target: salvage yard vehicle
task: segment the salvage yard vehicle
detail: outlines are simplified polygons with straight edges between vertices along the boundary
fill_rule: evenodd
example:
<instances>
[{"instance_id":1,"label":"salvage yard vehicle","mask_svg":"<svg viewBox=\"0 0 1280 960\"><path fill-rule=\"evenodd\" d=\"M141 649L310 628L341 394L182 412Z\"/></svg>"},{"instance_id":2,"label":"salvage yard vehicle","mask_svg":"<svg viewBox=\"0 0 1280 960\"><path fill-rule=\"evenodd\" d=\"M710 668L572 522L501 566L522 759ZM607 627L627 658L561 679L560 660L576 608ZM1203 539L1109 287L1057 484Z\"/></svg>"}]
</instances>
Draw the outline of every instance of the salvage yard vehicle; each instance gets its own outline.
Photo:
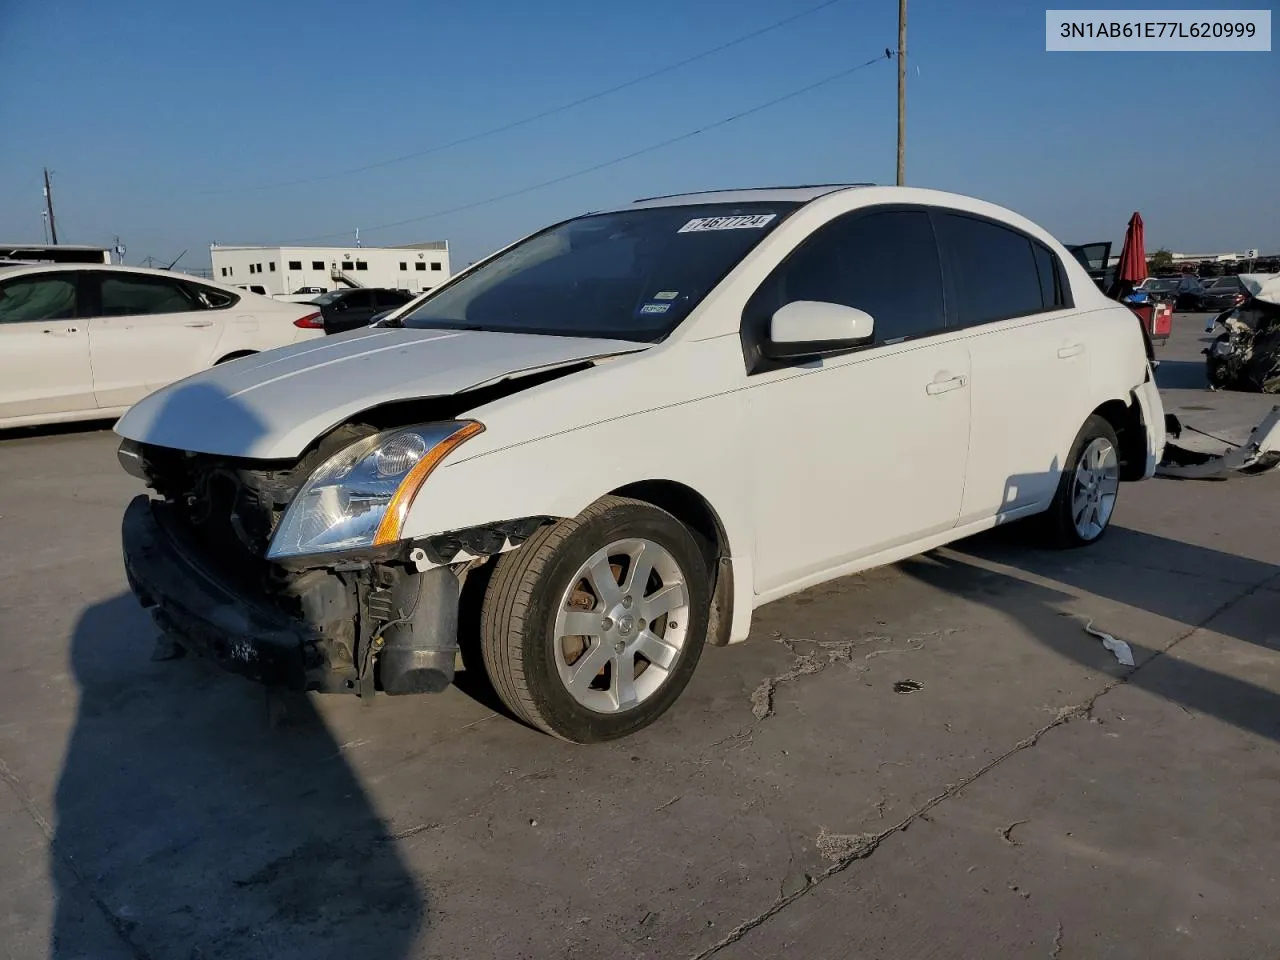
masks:
<instances>
[{"instance_id":1,"label":"salvage yard vehicle","mask_svg":"<svg viewBox=\"0 0 1280 960\"><path fill-rule=\"evenodd\" d=\"M158 495L136 497L123 518L124 557L132 589L173 642L264 683L318 691L405 694L439 691L452 682L461 633L511 712L535 727L575 743L631 735L662 715L684 690L705 647L745 640L755 607L831 579L904 558L1002 523L1035 517L1048 541L1068 548L1097 542L1110 524L1121 482L1151 477L1164 445L1164 417L1139 327L1127 308L1104 297L1077 259L1035 223L984 201L919 188L820 186L716 192L657 198L561 222L481 260L384 325L274 352L192 377L140 402L118 423L120 462Z\"/></svg>"},{"instance_id":2,"label":"salvage yard vehicle","mask_svg":"<svg viewBox=\"0 0 1280 960\"><path fill-rule=\"evenodd\" d=\"M114 417L155 389L220 363L273 348L323 336L321 316L317 309L284 304L227 286L166 271L96 264L58 264L0 266L0 428Z\"/></svg>"},{"instance_id":3,"label":"salvage yard vehicle","mask_svg":"<svg viewBox=\"0 0 1280 960\"><path fill-rule=\"evenodd\" d=\"M1204 352L1206 359L1206 376L1212 389L1225 389L1275 394L1280 393L1280 274L1272 275L1242 275L1238 279L1240 294L1235 303L1216 317L1210 331L1220 325L1226 328Z\"/></svg>"}]
</instances>

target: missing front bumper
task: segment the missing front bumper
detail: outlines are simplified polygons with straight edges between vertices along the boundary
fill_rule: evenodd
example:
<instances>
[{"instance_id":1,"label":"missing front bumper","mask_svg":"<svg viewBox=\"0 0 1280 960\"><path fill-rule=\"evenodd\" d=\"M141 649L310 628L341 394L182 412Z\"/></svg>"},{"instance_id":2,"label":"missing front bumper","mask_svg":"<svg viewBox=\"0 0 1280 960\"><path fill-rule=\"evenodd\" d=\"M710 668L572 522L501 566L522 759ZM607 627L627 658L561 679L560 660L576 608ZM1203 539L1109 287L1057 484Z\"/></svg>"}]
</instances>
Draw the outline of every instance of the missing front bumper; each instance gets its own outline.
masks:
<instances>
[{"instance_id":1,"label":"missing front bumper","mask_svg":"<svg viewBox=\"0 0 1280 960\"><path fill-rule=\"evenodd\" d=\"M327 608L329 616L316 624L292 617L263 600L246 595L246 591L199 561L196 549L181 529L167 517L165 504L140 495L128 505L121 528L125 566L131 589L165 634L185 649L215 661L225 669L272 686L328 692L355 690L357 677L351 653L358 608L354 592L330 575L332 582L321 584L319 576L312 590L319 593L311 602Z\"/></svg>"}]
</instances>

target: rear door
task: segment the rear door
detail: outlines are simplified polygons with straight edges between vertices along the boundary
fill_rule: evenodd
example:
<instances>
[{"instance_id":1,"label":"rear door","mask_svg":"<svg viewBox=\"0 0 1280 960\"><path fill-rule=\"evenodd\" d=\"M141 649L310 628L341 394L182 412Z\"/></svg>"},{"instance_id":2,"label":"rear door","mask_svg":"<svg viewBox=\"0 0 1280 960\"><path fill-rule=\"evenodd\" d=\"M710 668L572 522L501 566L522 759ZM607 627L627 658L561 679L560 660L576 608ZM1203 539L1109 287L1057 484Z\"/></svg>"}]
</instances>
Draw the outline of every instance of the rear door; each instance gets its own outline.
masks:
<instances>
[{"instance_id":1,"label":"rear door","mask_svg":"<svg viewBox=\"0 0 1280 960\"><path fill-rule=\"evenodd\" d=\"M960 519L961 524L1047 504L1055 490L1069 447L1088 413L1090 359L1087 334L1071 306L1069 289L1059 259L1042 243L1001 223L967 213L935 211L934 221L943 255L952 323L967 329L972 369L972 414L968 471Z\"/></svg>"},{"instance_id":2,"label":"rear door","mask_svg":"<svg viewBox=\"0 0 1280 960\"><path fill-rule=\"evenodd\" d=\"M221 336L225 313L207 309L190 286L179 279L140 273L98 271L88 275L93 278L94 314L88 322L95 391L99 406L110 407L131 404L160 387L206 368Z\"/></svg>"},{"instance_id":3,"label":"rear door","mask_svg":"<svg viewBox=\"0 0 1280 960\"><path fill-rule=\"evenodd\" d=\"M74 270L25 274L0 281L0 420L93 410L95 406L88 335L78 302L80 274Z\"/></svg>"}]
</instances>

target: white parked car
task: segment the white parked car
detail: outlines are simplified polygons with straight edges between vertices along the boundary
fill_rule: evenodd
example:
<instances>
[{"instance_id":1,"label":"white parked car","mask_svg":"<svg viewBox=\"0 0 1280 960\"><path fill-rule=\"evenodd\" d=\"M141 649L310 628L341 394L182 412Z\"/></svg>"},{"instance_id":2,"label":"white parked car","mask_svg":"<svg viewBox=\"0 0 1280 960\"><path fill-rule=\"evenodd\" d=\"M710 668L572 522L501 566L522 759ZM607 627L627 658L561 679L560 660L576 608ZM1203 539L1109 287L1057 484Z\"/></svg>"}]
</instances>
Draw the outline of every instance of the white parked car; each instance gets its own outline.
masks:
<instances>
[{"instance_id":1,"label":"white parked car","mask_svg":"<svg viewBox=\"0 0 1280 960\"><path fill-rule=\"evenodd\" d=\"M36 264L0 267L0 428L47 423L114 417L155 389L227 360L324 335L317 310L282 303L226 286L166 271L105 265Z\"/></svg>"},{"instance_id":2,"label":"white parked car","mask_svg":"<svg viewBox=\"0 0 1280 960\"><path fill-rule=\"evenodd\" d=\"M1151 477L1165 441L1164 416L1136 315L1102 295L1077 260L1035 223L986 202L930 190L883 187L807 187L671 196L562 222L492 255L422 299L391 326L356 331L212 370L148 396L119 421L121 463L157 491L129 505L122 535L133 590L175 642L267 683L324 691L415 693L440 690L452 680L459 636L476 639L488 677L516 716L570 741L597 741L633 733L671 707L705 648L746 639L754 607L833 578L906 557L1011 520L1038 515L1048 540L1068 547L1096 542L1110 523L1121 481Z\"/></svg>"}]
</instances>

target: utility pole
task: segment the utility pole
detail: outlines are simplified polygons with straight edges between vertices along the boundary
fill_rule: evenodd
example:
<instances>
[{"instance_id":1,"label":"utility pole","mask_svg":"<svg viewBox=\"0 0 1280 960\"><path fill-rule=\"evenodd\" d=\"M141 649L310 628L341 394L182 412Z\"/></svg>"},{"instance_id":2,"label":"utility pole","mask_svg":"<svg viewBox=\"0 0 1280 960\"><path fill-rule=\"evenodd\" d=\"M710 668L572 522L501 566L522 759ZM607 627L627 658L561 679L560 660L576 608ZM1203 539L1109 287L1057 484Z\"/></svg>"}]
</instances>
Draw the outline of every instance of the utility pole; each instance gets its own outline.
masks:
<instances>
[{"instance_id":1,"label":"utility pole","mask_svg":"<svg viewBox=\"0 0 1280 960\"><path fill-rule=\"evenodd\" d=\"M907 0L898 0L899 10L899 23L897 57L898 73L898 122L897 145L897 164L896 183L900 186L905 185L905 134L906 112L905 96L907 47L906 38L907 14Z\"/></svg>"},{"instance_id":2,"label":"utility pole","mask_svg":"<svg viewBox=\"0 0 1280 960\"><path fill-rule=\"evenodd\" d=\"M48 222L53 244L57 246L58 242L54 214L49 173L47 166L44 170L44 193Z\"/></svg>"}]
</instances>

